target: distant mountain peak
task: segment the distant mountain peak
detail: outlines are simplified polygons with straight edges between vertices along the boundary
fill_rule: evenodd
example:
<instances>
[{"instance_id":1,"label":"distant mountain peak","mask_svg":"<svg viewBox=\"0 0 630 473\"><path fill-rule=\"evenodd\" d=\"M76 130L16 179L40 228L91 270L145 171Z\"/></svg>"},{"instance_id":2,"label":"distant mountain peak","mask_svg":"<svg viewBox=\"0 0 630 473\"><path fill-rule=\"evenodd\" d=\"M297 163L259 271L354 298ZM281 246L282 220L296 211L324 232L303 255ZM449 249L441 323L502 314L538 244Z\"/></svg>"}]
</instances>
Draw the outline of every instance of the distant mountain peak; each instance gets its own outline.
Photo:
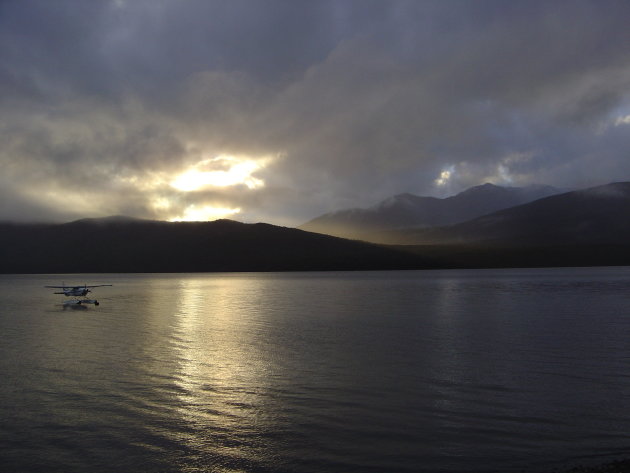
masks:
<instances>
[{"instance_id":1,"label":"distant mountain peak","mask_svg":"<svg viewBox=\"0 0 630 473\"><path fill-rule=\"evenodd\" d=\"M450 197L456 197L462 195L468 195L473 194L493 192L498 190L503 191L507 189L511 189L512 188L499 186L491 183L485 183L483 184L471 187L460 192Z\"/></svg>"},{"instance_id":2,"label":"distant mountain peak","mask_svg":"<svg viewBox=\"0 0 630 473\"><path fill-rule=\"evenodd\" d=\"M397 194L367 208L341 210L325 214L306 223L298 228L310 231L344 237L381 242L374 234L405 228L421 228L458 223L499 210L531 201L561 192L561 191L550 186L504 187L489 183L484 183L447 198L423 197L408 193Z\"/></svg>"},{"instance_id":3,"label":"distant mountain peak","mask_svg":"<svg viewBox=\"0 0 630 473\"><path fill-rule=\"evenodd\" d=\"M495 184L488 182L486 182L486 183L469 188L468 190L481 189L493 189L510 187L512 186L499 186Z\"/></svg>"},{"instance_id":4,"label":"distant mountain peak","mask_svg":"<svg viewBox=\"0 0 630 473\"><path fill-rule=\"evenodd\" d=\"M420 197L416 195L409 193L401 193L388 198L376 204L368 209L367 210L385 209L392 208L398 206L415 206L419 200L426 199L435 199L431 197Z\"/></svg>"}]
</instances>

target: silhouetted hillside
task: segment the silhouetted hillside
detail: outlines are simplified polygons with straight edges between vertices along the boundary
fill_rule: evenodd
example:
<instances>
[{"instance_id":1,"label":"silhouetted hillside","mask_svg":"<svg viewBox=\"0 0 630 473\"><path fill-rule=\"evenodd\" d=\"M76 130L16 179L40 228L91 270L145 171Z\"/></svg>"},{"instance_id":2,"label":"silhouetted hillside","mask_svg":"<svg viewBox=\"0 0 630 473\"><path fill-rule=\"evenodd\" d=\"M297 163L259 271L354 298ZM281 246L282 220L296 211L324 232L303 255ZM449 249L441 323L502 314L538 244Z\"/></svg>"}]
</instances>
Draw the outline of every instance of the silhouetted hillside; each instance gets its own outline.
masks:
<instances>
[{"instance_id":1,"label":"silhouetted hillside","mask_svg":"<svg viewBox=\"0 0 630 473\"><path fill-rule=\"evenodd\" d=\"M387 243L383 238L387 236L387 231L404 228L430 227L458 223L499 210L529 202L540 198L559 193L558 189L549 186L503 187L490 184L485 184L471 188L452 197L441 199L430 197L421 197L410 194L402 194L389 198L371 208L343 210L322 215L299 227L304 230L350 238Z\"/></svg>"},{"instance_id":2,"label":"silhouetted hillside","mask_svg":"<svg viewBox=\"0 0 630 473\"><path fill-rule=\"evenodd\" d=\"M475 244L528 247L538 246L613 245L630 245L630 182L621 182L552 196L529 203L496 212L459 224L420 230L412 230L389 234L388 238L400 244L431 245Z\"/></svg>"},{"instance_id":3,"label":"silhouetted hillside","mask_svg":"<svg viewBox=\"0 0 630 473\"><path fill-rule=\"evenodd\" d=\"M429 265L423 257L374 245L265 224L247 224L226 220L213 222L173 223L130 219L117 217L102 219L87 219L65 224L0 224L0 273L134 272L272 271L295 270L349 270L422 268Z\"/></svg>"}]
</instances>

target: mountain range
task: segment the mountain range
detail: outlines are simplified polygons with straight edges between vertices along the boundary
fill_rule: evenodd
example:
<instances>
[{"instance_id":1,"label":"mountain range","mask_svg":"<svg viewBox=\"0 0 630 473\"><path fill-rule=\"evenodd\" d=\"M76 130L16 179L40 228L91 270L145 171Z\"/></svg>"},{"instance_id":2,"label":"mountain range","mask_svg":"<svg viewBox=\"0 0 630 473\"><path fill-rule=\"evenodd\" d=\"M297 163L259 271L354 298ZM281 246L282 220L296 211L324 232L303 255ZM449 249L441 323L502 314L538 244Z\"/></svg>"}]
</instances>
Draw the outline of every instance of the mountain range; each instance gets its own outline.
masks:
<instances>
[{"instance_id":1,"label":"mountain range","mask_svg":"<svg viewBox=\"0 0 630 473\"><path fill-rule=\"evenodd\" d=\"M392 245L370 243L262 223L248 224L227 220L208 222L165 222L119 217L80 220L63 224L32 224L0 223L0 273L169 272L353 270L508 267L630 265L630 182L619 182L582 190L559 193L448 225L401 228L395 226L406 220L390 216L391 227L381 223L381 230L368 233L377 241L390 241ZM486 185L470 189L439 205L458 210L457 215L440 215L423 221L451 221L463 218L467 211L478 212L486 195L504 196L502 205L516 194L532 196L526 192ZM399 209L416 200L396 197L390 208Z\"/></svg>"},{"instance_id":2,"label":"mountain range","mask_svg":"<svg viewBox=\"0 0 630 473\"><path fill-rule=\"evenodd\" d=\"M357 231L357 225L351 228L366 241L386 243L424 257L445 268L585 266L630 265L630 182L619 182L580 190L557 193L514 206L506 206L507 198L500 203L504 208L465 220L445 225L403 227L389 226L380 223ZM452 222L463 218L466 196L473 196L468 207L475 213L486 195L510 196L522 192L518 189L484 185L471 189L439 203L421 198L407 201L424 203L428 202L445 212L455 207L455 214L437 216L432 220L427 218L423 222L448 221ZM387 220L382 216L387 205L378 205L361 214L379 216L381 223ZM399 203L406 200L398 197L389 200L395 203L394 208L400 208ZM539 189L551 193L554 189L537 186L529 189ZM336 217L348 215L348 211L336 212Z\"/></svg>"},{"instance_id":3,"label":"mountain range","mask_svg":"<svg viewBox=\"0 0 630 473\"><path fill-rule=\"evenodd\" d=\"M399 244L430 244L435 245L476 244L517 247L551 245L630 245L630 182L619 182L581 190L568 192L536 200L532 202L498 211L457 224L421 229L408 229L400 231L391 231L386 238Z\"/></svg>"},{"instance_id":4,"label":"mountain range","mask_svg":"<svg viewBox=\"0 0 630 473\"><path fill-rule=\"evenodd\" d=\"M562 190L551 186L535 185L524 187L502 187L487 183L464 191L454 196L442 199L431 197L423 197L406 193L391 197L371 207L341 210L322 215L300 226L304 230L349 238L385 243L389 243L386 232L401 229L434 227L459 223L500 210L512 207L562 192Z\"/></svg>"}]
</instances>

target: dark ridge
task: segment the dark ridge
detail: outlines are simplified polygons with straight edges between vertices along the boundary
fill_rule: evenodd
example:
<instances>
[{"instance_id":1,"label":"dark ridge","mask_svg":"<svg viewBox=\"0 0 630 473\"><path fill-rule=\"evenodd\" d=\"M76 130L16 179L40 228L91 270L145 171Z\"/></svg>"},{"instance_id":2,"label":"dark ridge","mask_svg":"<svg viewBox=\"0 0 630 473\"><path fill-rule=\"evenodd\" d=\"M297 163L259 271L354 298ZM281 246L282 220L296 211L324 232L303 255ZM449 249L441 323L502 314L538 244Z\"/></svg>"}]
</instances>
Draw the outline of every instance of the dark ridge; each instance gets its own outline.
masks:
<instances>
[{"instance_id":1,"label":"dark ridge","mask_svg":"<svg viewBox=\"0 0 630 473\"><path fill-rule=\"evenodd\" d=\"M109 219L85 219L63 224L0 224L0 273L138 272L276 271L404 269L434 267L433 263L418 255L367 243L353 241L266 224L245 224L228 220L209 222L183 222L177 223L117 218Z\"/></svg>"},{"instance_id":2,"label":"dark ridge","mask_svg":"<svg viewBox=\"0 0 630 473\"><path fill-rule=\"evenodd\" d=\"M152 220L143 219L121 215L112 216L97 218L85 218L71 222L70 224L78 223L79 224L94 224L105 225L125 223L130 223L151 222Z\"/></svg>"}]
</instances>

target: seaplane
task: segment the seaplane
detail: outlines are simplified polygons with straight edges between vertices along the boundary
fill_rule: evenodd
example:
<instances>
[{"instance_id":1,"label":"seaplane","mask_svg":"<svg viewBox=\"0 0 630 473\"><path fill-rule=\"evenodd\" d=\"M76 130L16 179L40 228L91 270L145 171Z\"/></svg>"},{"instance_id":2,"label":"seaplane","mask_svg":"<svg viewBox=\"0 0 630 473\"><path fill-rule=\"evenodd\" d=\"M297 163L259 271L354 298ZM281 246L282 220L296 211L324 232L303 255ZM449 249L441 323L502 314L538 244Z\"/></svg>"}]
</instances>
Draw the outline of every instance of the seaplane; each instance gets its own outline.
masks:
<instances>
[{"instance_id":1,"label":"seaplane","mask_svg":"<svg viewBox=\"0 0 630 473\"><path fill-rule=\"evenodd\" d=\"M73 299L63 302L64 307L81 307L87 304L92 304L98 307L99 303L97 299L89 299L85 296L90 293L92 288L101 287L112 286L111 284L97 285L67 286L65 284L61 286L43 286L46 288L61 289L61 292L54 292L54 294L59 294L68 297L73 297Z\"/></svg>"}]
</instances>

